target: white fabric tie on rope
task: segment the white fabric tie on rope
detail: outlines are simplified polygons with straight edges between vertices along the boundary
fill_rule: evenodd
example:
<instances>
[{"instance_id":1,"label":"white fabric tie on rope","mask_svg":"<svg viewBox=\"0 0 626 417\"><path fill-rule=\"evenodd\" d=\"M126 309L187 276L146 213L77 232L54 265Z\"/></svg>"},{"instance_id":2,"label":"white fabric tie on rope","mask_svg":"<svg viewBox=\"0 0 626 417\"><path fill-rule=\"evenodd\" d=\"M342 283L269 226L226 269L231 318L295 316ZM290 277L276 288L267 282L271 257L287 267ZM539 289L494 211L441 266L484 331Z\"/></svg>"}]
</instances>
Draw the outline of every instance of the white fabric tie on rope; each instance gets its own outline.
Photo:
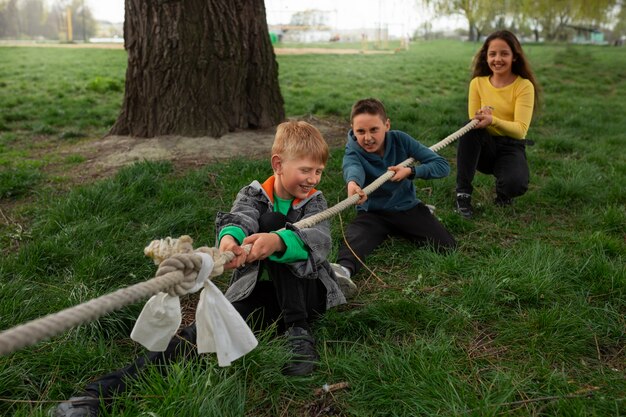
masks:
<instances>
[{"instance_id":1,"label":"white fabric tie on rope","mask_svg":"<svg viewBox=\"0 0 626 417\"><path fill-rule=\"evenodd\" d=\"M219 366L229 366L231 362L247 354L257 346L258 342L254 335L241 316L215 285L208 279L201 294L196 313L197 339L198 353L216 352Z\"/></svg>"},{"instance_id":2,"label":"white fabric tie on rope","mask_svg":"<svg viewBox=\"0 0 626 417\"><path fill-rule=\"evenodd\" d=\"M199 353L216 352L219 366L229 366L231 362L247 354L257 346L258 342L250 329L240 315L222 293L208 278L213 270L214 264L213 258L209 254L201 252L194 252L202 258L202 265L199 271L194 285L187 293L194 293L203 287L196 313L197 341ZM131 333L131 339L139 343L151 351L164 351L180 326L182 320L179 296L160 292L148 301L141 312Z\"/></svg>"},{"instance_id":3,"label":"white fabric tie on rope","mask_svg":"<svg viewBox=\"0 0 626 417\"><path fill-rule=\"evenodd\" d=\"M131 339L139 343L151 351L155 351L160 352L166 349L170 341L180 326L182 319L180 300L178 296L171 296L163 291L149 298L140 314L130 335Z\"/></svg>"}]
</instances>

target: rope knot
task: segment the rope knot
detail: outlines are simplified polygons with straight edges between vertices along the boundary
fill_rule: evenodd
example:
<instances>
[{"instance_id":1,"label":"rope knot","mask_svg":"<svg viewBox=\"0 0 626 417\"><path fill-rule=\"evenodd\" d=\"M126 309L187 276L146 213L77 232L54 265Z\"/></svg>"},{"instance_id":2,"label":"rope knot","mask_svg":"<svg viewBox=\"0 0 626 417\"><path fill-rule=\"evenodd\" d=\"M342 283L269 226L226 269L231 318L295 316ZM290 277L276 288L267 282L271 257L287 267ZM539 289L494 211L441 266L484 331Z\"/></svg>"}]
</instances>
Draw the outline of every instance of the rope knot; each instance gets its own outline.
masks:
<instances>
[{"instance_id":1,"label":"rope knot","mask_svg":"<svg viewBox=\"0 0 626 417\"><path fill-rule=\"evenodd\" d=\"M196 248L196 252L206 253L213 259L214 263L213 268L210 274L210 278L222 275L224 272L224 265L229 262L233 259L232 253L220 253L219 249L215 247L210 247L204 246L197 249Z\"/></svg>"},{"instance_id":2,"label":"rope knot","mask_svg":"<svg viewBox=\"0 0 626 417\"><path fill-rule=\"evenodd\" d=\"M168 237L164 239L154 240L144 249L144 254L153 259L154 263L159 266L156 275L158 277L168 274L173 274L177 277L182 276L182 281L178 284L166 290L171 296L180 296L188 294L197 284L198 273L202 265L202 257L197 253L204 253L209 255L213 260L213 269L211 270L210 277L219 276L224 273L224 265L232 259L233 255L228 253L223 254L219 252L218 248L204 246L194 250L193 245L193 240L189 235L184 235L178 238L174 238Z\"/></svg>"},{"instance_id":3,"label":"rope knot","mask_svg":"<svg viewBox=\"0 0 626 417\"><path fill-rule=\"evenodd\" d=\"M153 240L144 250L145 255L153 259L154 263L158 265L164 260L177 253L193 253L193 239L187 235L183 235L178 238L165 237L165 239Z\"/></svg>"},{"instance_id":4,"label":"rope knot","mask_svg":"<svg viewBox=\"0 0 626 417\"><path fill-rule=\"evenodd\" d=\"M182 275L183 279L177 284L165 290L172 296L182 296L188 294L192 288L196 285L196 280L202 264L202 259L200 255L193 253L177 253L163 260L159 265L156 275L158 277L168 274L171 274L178 277Z\"/></svg>"}]
</instances>

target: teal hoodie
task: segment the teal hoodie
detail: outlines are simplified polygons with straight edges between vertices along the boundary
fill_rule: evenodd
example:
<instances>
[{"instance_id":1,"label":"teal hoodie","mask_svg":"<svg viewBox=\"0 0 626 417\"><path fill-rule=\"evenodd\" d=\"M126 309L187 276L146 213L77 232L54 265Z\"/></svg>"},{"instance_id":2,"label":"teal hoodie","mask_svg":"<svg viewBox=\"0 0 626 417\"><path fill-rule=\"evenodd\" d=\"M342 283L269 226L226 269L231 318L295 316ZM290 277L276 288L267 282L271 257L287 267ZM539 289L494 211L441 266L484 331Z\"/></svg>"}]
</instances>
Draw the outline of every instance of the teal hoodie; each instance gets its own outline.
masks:
<instances>
[{"instance_id":1,"label":"teal hoodie","mask_svg":"<svg viewBox=\"0 0 626 417\"><path fill-rule=\"evenodd\" d=\"M430 179L446 177L450 172L450 166L446 160L407 134L401 131L393 130L386 132L384 156L366 152L358 143L351 129L348 134L343 163L343 174L345 182L353 181L363 188L385 173L388 167L397 165L412 157L419 163L415 166L415 178ZM397 182L387 181L370 195L365 203L356 207L358 211L404 211L413 208L421 201L416 197L416 190L412 179L407 179Z\"/></svg>"}]
</instances>

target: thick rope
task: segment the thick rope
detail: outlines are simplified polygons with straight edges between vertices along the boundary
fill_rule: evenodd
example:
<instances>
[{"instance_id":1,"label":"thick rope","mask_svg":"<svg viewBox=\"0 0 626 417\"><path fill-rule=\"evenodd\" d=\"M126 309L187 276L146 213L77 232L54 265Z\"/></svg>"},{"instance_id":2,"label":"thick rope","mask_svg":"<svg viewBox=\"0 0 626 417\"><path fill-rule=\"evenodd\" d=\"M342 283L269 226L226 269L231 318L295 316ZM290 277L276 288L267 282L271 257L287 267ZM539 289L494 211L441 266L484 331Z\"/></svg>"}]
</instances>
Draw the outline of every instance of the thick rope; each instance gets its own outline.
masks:
<instances>
[{"instance_id":1,"label":"thick rope","mask_svg":"<svg viewBox=\"0 0 626 417\"><path fill-rule=\"evenodd\" d=\"M47 339L79 325L96 320L102 316L165 290L172 295L185 295L193 285L201 264L200 256L189 252L190 245L182 249L183 253L179 253L165 259L160 263L155 278L113 292L76 306L31 321L0 333L0 355L5 355ZM308 228L335 215L341 211L357 203L359 199L359 195L353 195L332 207L293 224L297 228ZM223 266L234 258L234 254L228 251L220 253L212 248L200 248L199 251L209 251L214 260L214 267L211 276L217 276L223 274ZM448 145L474 127L479 122L473 119L468 124L429 148L436 152ZM377 189L394 175L394 171L388 171L362 190L367 196ZM416 162L412 157L399 164L406 168Z\"/></svg>"},{"instance_id":2,"label":"thick rope","mask_svg":"<svg viewBox=\"0 0 626 417\"><path fill-rule=\"evenodd\" d=\"M195 282L195 278L202 262L199 255L191 254L177 254L163 261L158 270L155 277L147 281L124 288L81 304L31 321L0 333L0 355L11 353L25 347L30 346L59 334L74 327L97 319L107 314L166 290L171 294L183 295L187 293L185 289L191 288ZM225 252L213 261L221 267L234 258L232 252Z\"/></svg>"}]
</instances>

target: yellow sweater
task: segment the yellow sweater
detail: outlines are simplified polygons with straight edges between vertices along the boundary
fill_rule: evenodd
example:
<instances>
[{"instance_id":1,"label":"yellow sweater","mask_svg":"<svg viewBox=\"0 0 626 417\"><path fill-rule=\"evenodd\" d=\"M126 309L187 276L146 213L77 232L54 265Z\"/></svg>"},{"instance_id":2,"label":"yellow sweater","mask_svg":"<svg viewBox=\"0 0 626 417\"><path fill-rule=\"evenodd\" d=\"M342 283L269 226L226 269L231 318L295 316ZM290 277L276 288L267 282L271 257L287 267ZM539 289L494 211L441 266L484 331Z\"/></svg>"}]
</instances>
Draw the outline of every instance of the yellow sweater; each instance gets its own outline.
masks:
<instances>
[{"instance_id":1,"label":"yellow sweater","mask_svg":"<svg viewBox=\"0 0 626 417\"><path fill-rule=\"evenodd\" d=\"M468 110L469 118L473 118L477 110L485 106L493 106L493 123L487 127L488 132L496 136L507 136L517 139L525 139L532 118L534 103L534 87L530 81L519 76L512 84L502 88L496 88L489 82L489 76L473 77L469 87Z\"/></svg>"}]
</instances>

